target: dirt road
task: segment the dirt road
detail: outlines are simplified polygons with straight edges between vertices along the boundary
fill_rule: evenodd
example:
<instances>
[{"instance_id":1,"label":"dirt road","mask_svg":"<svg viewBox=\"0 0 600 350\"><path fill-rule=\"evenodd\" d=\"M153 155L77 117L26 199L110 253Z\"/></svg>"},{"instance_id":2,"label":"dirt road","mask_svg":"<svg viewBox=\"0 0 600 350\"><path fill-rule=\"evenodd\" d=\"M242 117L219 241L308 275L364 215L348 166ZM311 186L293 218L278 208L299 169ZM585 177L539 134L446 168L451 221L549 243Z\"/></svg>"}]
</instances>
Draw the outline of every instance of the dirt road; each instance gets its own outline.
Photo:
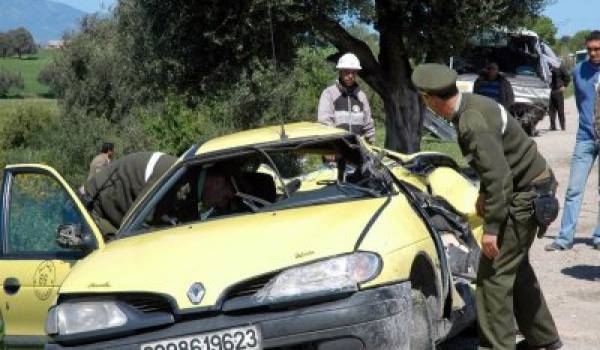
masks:
<instances>
[{"instance_id":1,"label":"dirt road","mask_svg":"<svg viewBox=\"0 0 600 350\"><path fill-rule=\"evenodd\" d=\"M598 213L598 167L597 163L590 174L577 227L575 244L572 250L565 252L545 252L543 248L558 234L562 213L549 229L547 238L535 241L531 251L531 261L539 279L565 345L566 350L600 350L600 251L592 249L590 237L595 227ZM570 98L565 103L567 126L567 131L547 131L549 123L547 119L541 122L541 135L535 139L541 152L549 162L553 169L559 182L558 195L562 207L568 182L571 156L573 151L578 118L574 99Z\"/></svg>"},{"instance_id":2,"label":"dirt road","mask_svg":"<svg viewBox=\"0 0 600 350\"><path fill-rule=\"evenodd\" d=\"M592 250L590 237L595 226L598 213L598 167L597 163L590 174L577 227L575 244L572 250L565 252L545 252L544 247L558 234L562 213L549 229L546 238L535 241L531 250L530 258L544 292L548 304L552 312L559 331L565 345L564 350L600 350L600 251ZM540 151L548 161L553 169L559 182L558 195L562 207L568 182L571 156L573 151L578 119L574 98L565 101L567 131L549 131L549 120L546 119L539 124L540 136L535 138ZM473 339L464 338L451 341L452 345L444 348L444 350L462 350L475 348Z\"/></svg>"}]
</instances>

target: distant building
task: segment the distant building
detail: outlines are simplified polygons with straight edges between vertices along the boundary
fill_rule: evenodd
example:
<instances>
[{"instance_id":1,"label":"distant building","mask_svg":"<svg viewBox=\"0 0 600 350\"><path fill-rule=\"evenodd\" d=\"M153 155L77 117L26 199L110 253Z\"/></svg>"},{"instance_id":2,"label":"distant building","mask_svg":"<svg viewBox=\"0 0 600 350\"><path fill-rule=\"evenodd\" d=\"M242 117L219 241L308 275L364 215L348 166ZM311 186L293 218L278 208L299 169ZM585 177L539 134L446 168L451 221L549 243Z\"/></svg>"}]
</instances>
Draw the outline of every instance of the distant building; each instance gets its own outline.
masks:
<instances>
[{"instance_id":1,"label":"distant building","mask_svg":"<svg viewBox=\"0 0 600 350\"><path fill-rule=\"evenodd\" d=\"M63 47L64 45L64 41L62 40L49 40L46 47L50 49L58 49Z\"/></svg>"}]
</instances>

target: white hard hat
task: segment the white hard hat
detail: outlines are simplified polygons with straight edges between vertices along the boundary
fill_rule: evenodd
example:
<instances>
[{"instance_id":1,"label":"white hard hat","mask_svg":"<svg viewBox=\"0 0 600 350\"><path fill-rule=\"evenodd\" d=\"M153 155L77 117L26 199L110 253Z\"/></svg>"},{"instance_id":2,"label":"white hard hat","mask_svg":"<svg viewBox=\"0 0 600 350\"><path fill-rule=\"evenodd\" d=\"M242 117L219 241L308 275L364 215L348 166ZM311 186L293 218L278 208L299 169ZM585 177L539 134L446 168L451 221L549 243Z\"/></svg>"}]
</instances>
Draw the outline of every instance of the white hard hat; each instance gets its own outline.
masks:
<instances>
[{"instance_id":1,"label":"white hard hat","mask_svg":"<svg viewBox=\"0 0 600 350\"><path fill-rule=\"evenodd\" d=\"M357 56L351 53L347 53L342 56L339 59L336 67L337 69L360 70L362 69L360 62Z\"/></svg>"}]
</instances>

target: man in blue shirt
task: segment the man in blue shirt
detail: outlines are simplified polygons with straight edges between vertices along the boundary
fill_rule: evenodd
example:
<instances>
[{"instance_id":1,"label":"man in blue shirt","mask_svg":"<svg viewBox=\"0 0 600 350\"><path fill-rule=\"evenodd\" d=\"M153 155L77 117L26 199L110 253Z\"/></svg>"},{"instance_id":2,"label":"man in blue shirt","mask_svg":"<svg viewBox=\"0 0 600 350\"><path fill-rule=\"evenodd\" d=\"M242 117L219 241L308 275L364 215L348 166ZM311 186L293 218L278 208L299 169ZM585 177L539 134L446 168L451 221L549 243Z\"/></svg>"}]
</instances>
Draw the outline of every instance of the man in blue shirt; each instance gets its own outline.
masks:
<instances>
[{"instance_id":1,"label":"man in blue shirt","mask_svg":"<svg viewBox=\"0 0 600 350\"><path fill-rule=\"evenodd\" d=\"M566 195L560 233L554 242L546 246L547 251L560 251L572 248L577 219L581 208L582 198L590 171L599 153L599 141L595 131L595 119L594 110L596 99L596 90L600 83L600 31L593 31L586 39L586 46L589 58L576 66L573 72L573 78L576 102L579 115L579 128L577 133L574 153L571 162L570 177ZM593 247L600 250L600 218L596 226L593 237Z\"/></svg>"}]
</instances>

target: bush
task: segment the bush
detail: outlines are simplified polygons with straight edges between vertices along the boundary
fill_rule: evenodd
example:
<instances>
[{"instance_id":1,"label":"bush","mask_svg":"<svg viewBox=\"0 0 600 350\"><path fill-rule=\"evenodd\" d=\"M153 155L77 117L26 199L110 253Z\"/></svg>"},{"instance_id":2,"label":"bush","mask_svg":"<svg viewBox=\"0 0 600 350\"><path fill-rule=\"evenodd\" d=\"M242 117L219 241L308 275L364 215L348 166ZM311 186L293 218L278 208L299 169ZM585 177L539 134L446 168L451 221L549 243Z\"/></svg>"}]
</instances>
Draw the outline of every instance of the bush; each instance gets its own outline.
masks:
<instances>
[{"instance_id":1,"label":"bush","mask_svg":"<svg viewBox=\"0 0 600 350\"><path fill-rule=\"evenodd\" d=\"M0 70L0 97L7 96L11 88L15 88L22 89L24 88L24 82L23 78L20 73L14 73L4 70Z\"/></svg>"},{"instance_id":2,"label":"bush","mask_svg":"<svg viewBox=\"0 0 600 350\"><path fill-rule=\"evenodd\" d=\"M37 149L43 146L43 137L44 131L53 126L58 120L59 116L59 112L55 103L51 103L41 100L24 100L13 103L4 102L0 111L0 148L4 153L11 149L26 148L33 148Z\"/></svg>"}]
</instances>

